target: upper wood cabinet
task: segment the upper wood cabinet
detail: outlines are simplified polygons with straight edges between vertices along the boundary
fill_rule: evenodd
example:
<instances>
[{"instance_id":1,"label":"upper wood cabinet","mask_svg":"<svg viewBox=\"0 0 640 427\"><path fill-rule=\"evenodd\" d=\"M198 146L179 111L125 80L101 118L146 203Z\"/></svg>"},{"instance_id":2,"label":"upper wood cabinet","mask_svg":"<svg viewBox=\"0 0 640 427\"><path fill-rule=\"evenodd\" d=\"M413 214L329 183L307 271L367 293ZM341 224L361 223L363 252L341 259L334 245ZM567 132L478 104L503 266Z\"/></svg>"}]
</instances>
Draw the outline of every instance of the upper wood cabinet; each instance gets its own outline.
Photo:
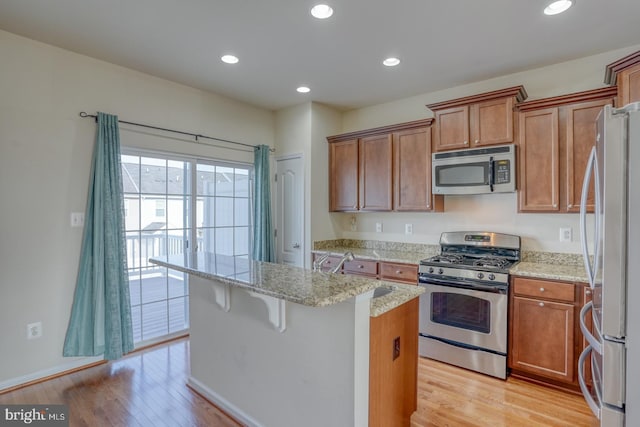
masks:
<instances>
[{"instance_id":1,"label":"upper wood cabinet","mask_svg":"<svg viewBox=\"0 0 640 427\"><path fill-rule=\"evenodd\" d=\"M584 174L589 154L595 143L596 133L596 120L599 113L605 105L612 104L616 94L616 88L599 89L521 103L517 105L519 134L519 212L579 212ZM593 183L588 194L587 205L588 211L593 211Z\"/></svg>"},{"instance_id":2,"label":"upper wood cabinet","mask_svg":"<svg viewBox=\"0 0 640 427\"><path fill-rule=\"evenodd\" d=\"M359 151L360 171L359 204L360 210L379 211L390 211L392 208L392 187L393 159L392 155L393 149L392 140L392 136L387 134L363 137L359 141Z\"/></svg>"},{"instance_id":3,"label":"upper wood cabinet","mask_svg":"<svg viewBox=\"0 0 640 427\"><path fill-rule=\"evenodd\" d=\"M518 86L500 90L428 105L426 106L433 111L435 116L434 137L433 145L434 151L443 151L509 143L514 142L514 118L513 109L516 102L522 102L527 96L523 86Z\"/></svg>"},{"instance_id":4,"label":"upper wood cabinet","mask_svg":"<svg viewBox=\"0 0 640 427\"><path fill-rule=\"evenodd\" d=\"M328 137L329 149L330 211L443 211L443 196L433 196L431 192L431 119L417 121Z\"/></svg>"},{"instance_id":5,"label":"upper wood cabinet","mask_svg":"<svg viewBox=\"0 0 640 427\"><path fill-rule=\"evenodd\" d=\"M432 210L443 211L443 196L432 196L431 173L431 128L427 127L418 128L399 131L393 133L394 166L394 211L425 211Z\"/></svg>"},{"instance_id":6,"label":"upper wood cabinet","mask_svg":"<svg viewBox=\"0 0 640 427\"><path fill-rule=\"evenodd\" d=\"M351 139L329 144L329 171L330 211L342 211L357 210L359 201L358 194L358 139Z\"/></svg>"},{"instance_id":7,"label":"upper wood cabinet","mask_svg":"<svg viewBox=\"0 0 640 427\"><path fill-rule=\"evenodd\" d=\"M640 50L610 64L606 68L605 79L605 83L612 85L617 86L618 91L616 103L616 107L621 107L633 102L640 101Z\"/></svg>"}]
</instances>

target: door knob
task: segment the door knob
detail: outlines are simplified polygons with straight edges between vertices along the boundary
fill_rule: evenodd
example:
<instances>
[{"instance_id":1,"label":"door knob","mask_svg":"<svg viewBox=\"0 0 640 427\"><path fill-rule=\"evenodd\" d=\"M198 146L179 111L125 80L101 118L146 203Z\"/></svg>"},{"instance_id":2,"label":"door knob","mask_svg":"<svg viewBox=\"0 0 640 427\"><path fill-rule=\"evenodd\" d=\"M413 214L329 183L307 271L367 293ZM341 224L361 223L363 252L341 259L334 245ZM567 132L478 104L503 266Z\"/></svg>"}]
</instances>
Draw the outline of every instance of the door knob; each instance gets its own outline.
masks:
<instances>
[{"instance_id":1,"label":"door knob","mask_svg":"<svg viewBox=\"0 0 640 427\"><path fill-rule=\"evenodd\" d=\"M296 249L300 248L300 244L298 243L294 243L293 246L293 248L297 248Z\"/></svg>"}]
</instances>

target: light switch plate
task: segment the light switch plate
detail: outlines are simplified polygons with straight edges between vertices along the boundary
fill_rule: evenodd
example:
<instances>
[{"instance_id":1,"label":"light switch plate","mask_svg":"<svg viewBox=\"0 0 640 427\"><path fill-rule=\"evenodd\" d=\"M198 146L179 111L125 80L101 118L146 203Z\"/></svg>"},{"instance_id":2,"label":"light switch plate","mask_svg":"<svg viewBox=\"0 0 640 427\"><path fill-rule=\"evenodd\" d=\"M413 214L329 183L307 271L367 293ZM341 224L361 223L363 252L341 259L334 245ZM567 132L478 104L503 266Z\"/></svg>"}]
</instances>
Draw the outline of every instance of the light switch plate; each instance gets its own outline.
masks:
<instances>
[{"instance_id":1,"label":"light switch plate","mask_svg":"<svg viewBox=\"0 0 640 427\"><path fill-rule=\"evenodd\" d=\"M413 228L412 224L408 224L410 223L406 224L405 225L405 234L409 234L409 235L413 233Z\"/></svg>"},{"instance_id":2,"label":"light switch plate","mask_svg":"<svg viewBox=\"0 0 640 427\"><path fill-rule=\"evenodd\" d=\"M562 227L561 229L560 227L559 240L562 242L571 242L572 240L572 228L570 227Z\"/></svg>"},{"instance_id":3,"label":"light switch plate","mask_svg":"<svg viewBox=\"0 0 640 427\"><path fill-rule=\"evenodd\" d=\"M376 225L376 232L382 232L382 224L381 222L377 222Z\"/></svg>"}]
</instances>

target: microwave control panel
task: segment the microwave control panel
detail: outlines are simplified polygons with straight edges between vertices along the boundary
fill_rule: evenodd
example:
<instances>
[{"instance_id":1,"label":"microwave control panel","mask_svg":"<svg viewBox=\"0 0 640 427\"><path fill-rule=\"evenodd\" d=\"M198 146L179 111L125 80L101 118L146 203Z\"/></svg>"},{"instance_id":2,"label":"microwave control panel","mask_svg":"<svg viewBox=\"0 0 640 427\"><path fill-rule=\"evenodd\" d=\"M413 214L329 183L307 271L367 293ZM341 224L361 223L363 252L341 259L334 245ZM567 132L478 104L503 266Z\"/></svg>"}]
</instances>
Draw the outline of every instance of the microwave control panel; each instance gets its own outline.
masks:
<instances>
[{"instance_id":1,"label":"microwave control panel","mask_svg":"<svg viewBox=\"0 0 640 427\"><path fill-rule=\"evenodd\" d=\"M510 160L497 160L494 165L495 169L494 174L495 172L495 179L494 184L506 184L511 182L510 171Z\"/></svg>"}]
</instances>

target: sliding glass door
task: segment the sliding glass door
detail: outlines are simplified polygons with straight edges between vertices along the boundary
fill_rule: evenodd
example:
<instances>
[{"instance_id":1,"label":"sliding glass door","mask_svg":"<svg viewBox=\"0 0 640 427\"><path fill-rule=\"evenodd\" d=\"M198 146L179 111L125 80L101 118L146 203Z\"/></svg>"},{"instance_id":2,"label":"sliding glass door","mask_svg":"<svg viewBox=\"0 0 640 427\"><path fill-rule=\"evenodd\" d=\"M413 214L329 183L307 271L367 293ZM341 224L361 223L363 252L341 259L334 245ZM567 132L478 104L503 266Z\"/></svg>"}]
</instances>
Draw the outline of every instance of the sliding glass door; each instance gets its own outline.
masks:
<instances>
[{"instance_id":1,"label":"sliding glass door","mask_svg":"<svg viewBox=\"0 0 640 427\"><path fill-rule=\"evenodd\" d=\"M233 263L237 259L248 260L251 214L249 195L251 165L229 165L214 160L186 158L163 154L123 150L122 160L123 184L125 203L125 223L127 239L127 255L134 334L134 339L137 344L153 341L185 331L189 327L188 306L188 278L186 274L149 263L147 258L180 253L192 250L217 252Z\"/></svg>"}]
</instances>

